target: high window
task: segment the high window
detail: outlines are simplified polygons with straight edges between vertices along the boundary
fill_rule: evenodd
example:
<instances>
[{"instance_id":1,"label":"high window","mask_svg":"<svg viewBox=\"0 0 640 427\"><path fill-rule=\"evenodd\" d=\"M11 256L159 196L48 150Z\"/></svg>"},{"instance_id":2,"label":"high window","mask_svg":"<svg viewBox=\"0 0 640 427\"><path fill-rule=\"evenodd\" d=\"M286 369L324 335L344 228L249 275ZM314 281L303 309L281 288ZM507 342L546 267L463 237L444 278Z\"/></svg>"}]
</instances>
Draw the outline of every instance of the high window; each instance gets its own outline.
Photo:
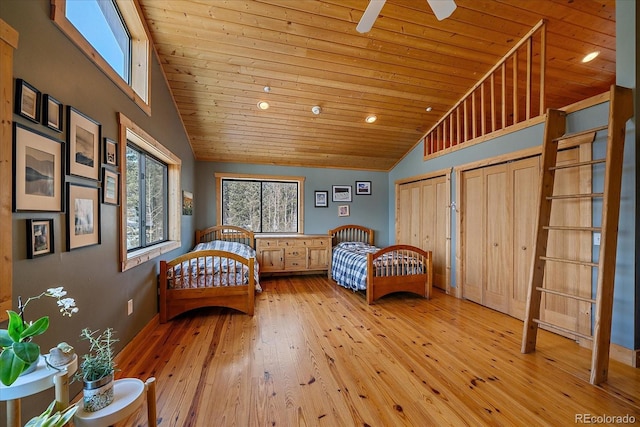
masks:
<instances>
[{"instance_id":1,"label":"high window","mask_svg":"<svg viewBox=\"0 0 640 427\"><path fill-rule=\"evenodd\" d=\"M296 233L302 231L302 199L304 178L294 177L265 177L216 175L217 185L220 196L219 214L224 225L234 225L246 228L259 233Z\"/></svg>"},{"instance_id":2,"label":"high window","mask_svg":"<svg viewBox=\"0 0 640 427\"><path fill-rule=\"evenodd\" d=\"M126 0L51 0L51 16L56 25L112 80L124 91L145 111L150 114L149 84L150 76L150 45L149 38L136 1Z\"/></svg>"}]
</instances>

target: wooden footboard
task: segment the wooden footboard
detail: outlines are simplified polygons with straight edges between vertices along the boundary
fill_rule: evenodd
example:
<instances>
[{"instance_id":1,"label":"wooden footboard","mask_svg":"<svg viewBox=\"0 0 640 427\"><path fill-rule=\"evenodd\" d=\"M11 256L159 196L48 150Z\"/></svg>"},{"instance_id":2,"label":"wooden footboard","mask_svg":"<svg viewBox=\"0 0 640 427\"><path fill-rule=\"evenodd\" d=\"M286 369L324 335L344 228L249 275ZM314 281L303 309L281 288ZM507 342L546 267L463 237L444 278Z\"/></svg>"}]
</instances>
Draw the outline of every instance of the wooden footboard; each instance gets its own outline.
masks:
<instances>
[{"instance_id":1,"label":"wooden footboard","mask_svg":"<svg viewBox=\"0 0 640 427\"><path fill-rule=\"evenodd\" d=\"M368 304L372 304L377 299L394 292L409 292L417 294L426 298L430 298L433 280L432 253L410 245L394 245L382 249L374 254L367 254L367 286L366 295Z\"/></svg>"},{"instance_id":2,"label":"wooden footboard","mask_svg":"<svg viewBox=\"0 0 640 427\"><path fill-rule=\"evenodd\" d=\"M218 306L232 308L250 315L254 314L255 291L254 258L245 258L231 252L211 250L187 253L170 261L160 261L159 288L160 322L164 323L176 316L192 309L211 306ZM241 268L236 267L236 262L248 267L248 280L244 284L241 278L245 277ZM179 277L178 286L169 288L169 276L175 280ZM225 266L214 275L214 265ZM188 274L183 275L181 270L187 266L191 269Z\"/></svg>"}]
</instances>

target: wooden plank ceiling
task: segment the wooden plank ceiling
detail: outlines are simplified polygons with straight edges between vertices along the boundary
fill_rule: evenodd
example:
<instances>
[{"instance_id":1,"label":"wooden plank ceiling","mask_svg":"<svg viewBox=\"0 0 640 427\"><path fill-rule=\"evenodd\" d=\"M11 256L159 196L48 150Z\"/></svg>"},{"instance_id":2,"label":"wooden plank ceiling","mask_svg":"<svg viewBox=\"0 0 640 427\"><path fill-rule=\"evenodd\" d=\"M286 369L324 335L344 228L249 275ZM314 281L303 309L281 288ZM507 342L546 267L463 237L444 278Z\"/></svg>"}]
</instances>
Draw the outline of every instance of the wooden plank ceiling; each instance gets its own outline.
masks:
<instances>
[{"instance_id":1,"label":"wooden plank ceiling","mask_svg":"<svg viewBox=\"0 0 640 427\"><path fill-rule=\"evenodd\" d=\"M438 22L425 0L387 0L370 33L360 34L355 28L369 0L139 0L154 43L197 160L213 161L389 171L424 135L493 65L541 19L547 20L547 107L560 107L606 91L615 80L615 0L456 0L458 7L450 18ZM601 53L594 61L584 64L579 60L595 49ZM257 108L258 101L269 101L270 109L262 111ZM366 115L377 114L376 123L365 124ZM311 110L314 105L321 106L322 114L314 115Z\"/></svg>"}]
</instances>

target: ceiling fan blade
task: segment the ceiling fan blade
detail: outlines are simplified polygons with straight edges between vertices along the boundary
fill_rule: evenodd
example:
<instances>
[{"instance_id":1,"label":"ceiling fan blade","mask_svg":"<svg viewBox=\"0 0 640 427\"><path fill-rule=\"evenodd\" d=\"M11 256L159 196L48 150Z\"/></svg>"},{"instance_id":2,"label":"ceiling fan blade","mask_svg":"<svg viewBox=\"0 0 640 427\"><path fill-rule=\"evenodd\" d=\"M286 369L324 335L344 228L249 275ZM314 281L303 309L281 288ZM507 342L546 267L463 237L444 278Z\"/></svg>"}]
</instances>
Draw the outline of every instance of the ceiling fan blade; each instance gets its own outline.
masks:
<instances>
[{"instance_id":1,"label":"ceiling fan blade","mask_svg":"<svg viewBox=\"0 0 640 427\"><path fill-rule=\"evenodd\" d=\"M448 18L453 12L457 6L454 0L427 0L428 3L437 19L442 20Z\"/></svg>"},{"instance_id":2,"label":"ceiling fan blade","mask_svg":"<svg viewBox=\"0 0 640 427\"><path fill-rule=\"evenodd\" d=\"M382 8L386 0L370 0L369 4L366 9L359 22L356 28L357 32L364 33L370 31Z\"/></svg>"}]
</instances>

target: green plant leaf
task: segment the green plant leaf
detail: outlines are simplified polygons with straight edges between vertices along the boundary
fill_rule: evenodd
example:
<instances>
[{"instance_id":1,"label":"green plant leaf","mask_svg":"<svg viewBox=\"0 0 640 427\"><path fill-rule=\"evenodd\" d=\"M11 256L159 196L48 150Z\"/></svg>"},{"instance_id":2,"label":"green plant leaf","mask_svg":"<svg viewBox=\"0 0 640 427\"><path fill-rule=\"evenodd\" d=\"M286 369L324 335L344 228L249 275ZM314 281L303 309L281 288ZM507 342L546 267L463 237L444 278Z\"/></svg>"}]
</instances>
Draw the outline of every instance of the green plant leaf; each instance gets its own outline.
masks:
<instances>
[{"instance_id":1,"label":"green plant leaf","mask_svg":"<svg viewBox=\"0 0 640 427\"><path fill-rule=\"evenodd\" d=\"M18 343L14 343L12 348L15 355L23 361L27 366L37 361L39 357L40 353L40 346L32 342L20 342Z\"/></svg>"},{"instance_id":2,"label":"green plant leaf","mask_svg":"<svg viewBox=\"0 0 640 427\"><path fill-rule=\"evenodd\" d=\"M21 318L15 311L7 310L9 317L8 327L7 331L12 340L16 342L20 341L21 334L24 330L24 323Z\"/></svg>"},{"instance_id":3,"label":"green plant leaf","mask_svg":"<svg viewBox=\"0 0 640 427\"><path fill-rule=\"evenodd\" d=\"M9 335L7 330L5 329L0 329L0 348L11 347L14 341L13 340Z\"/></svg>"},{"instance_id":4,"label":"green plant leaf","mask_svg":"<svg viewBox=\"0 0 640 427\"><path fill-rule=\"evenodd\" d=\"M23 339L43 334L47 330L49 326L49 316L44 316L34 322L25 329L22 332L20 336L22 340Z\"/></svg>"},{"instance_id":5,"label":"green plant leaf","mask_svg":"<svg viewBox=\"0 0 640 427\"><path fill-rule=\"evenodd\" d=\"M23 372L26 366L22 360L15 355L12 348L7 348L0 355L0 382L6 386L13 384L21 373Z\"/></svg>"}]
</instances>

